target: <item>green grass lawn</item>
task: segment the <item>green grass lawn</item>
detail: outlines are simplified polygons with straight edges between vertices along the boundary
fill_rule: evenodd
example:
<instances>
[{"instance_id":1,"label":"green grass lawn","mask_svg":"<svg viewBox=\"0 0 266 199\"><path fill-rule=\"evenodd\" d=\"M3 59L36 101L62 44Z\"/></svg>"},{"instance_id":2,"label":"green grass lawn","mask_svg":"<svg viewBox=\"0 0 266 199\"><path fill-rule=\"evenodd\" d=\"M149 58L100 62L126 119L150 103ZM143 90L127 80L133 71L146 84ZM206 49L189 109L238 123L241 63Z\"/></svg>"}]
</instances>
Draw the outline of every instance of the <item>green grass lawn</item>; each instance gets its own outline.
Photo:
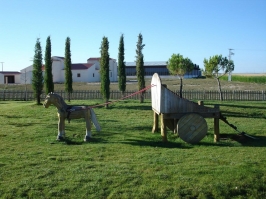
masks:
<instances>
[{"instance_id":1,"label":"green grass lawn","mask_svg":"<svg viewBox=\"0 0 266 199\"><path fill-rule=\"evenodd\" d=\"M102 107L94 109L103 130L99 133L93 127L93 139L88 143L83 142L85 131L85 122L81 120L72 120L70 124L66 123L66 139L63 143L56 141L57 129L57 112L54 106L46 109L31 102L18 102L0 101L0 198L116 198L247 198L266 198L266 102L222 102L206 101L204 105L211 106L219 102L221 110L230 122L237 126L239 130L260 138L256 140L238 136L236 132L220 120L220 132L232 138L222 140L218 143L213 143L213 119L207 119L208 127L208 134L199 144L193 145L186 143L168 130L168 143L162 143L160 133L152 134L153 115L150 101L141 104L137 101L129 100L111 104L109 110ZM94 105L102 101L72 101L71 104L83 104Z\"/></svg>"}]
</instances>

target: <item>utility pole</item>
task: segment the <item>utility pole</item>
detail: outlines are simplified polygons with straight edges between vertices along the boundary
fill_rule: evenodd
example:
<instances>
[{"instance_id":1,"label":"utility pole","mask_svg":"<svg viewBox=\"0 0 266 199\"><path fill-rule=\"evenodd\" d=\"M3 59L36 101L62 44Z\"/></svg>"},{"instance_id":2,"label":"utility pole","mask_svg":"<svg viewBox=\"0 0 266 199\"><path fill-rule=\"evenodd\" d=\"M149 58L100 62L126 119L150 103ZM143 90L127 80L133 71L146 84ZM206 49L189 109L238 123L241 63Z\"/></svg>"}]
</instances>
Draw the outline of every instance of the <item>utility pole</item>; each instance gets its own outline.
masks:
<instances>
[{"instance_id":1,"label":"utility pole","mask_svg":"<svg viewBox=\"0 0 266 199\"><path fill-rule=\"evenodd\" d=\"M229 49L229 62L231 59L231 55L233 55L235 54L231 51L235 49ZM228 76L228 81L231 81L231 75L232 71L229 71Z\"/></svg>"},{"instance_id":2,"label":"utility pole","mask_svg":"<svg viewBox=\"0 0 266 199\"><path fill-rule=\"evenodd\" d=\"M3 71L3 64L4 62L0 62L1 63L2 63L2 73Z\"/></svg>"}]
</instances>

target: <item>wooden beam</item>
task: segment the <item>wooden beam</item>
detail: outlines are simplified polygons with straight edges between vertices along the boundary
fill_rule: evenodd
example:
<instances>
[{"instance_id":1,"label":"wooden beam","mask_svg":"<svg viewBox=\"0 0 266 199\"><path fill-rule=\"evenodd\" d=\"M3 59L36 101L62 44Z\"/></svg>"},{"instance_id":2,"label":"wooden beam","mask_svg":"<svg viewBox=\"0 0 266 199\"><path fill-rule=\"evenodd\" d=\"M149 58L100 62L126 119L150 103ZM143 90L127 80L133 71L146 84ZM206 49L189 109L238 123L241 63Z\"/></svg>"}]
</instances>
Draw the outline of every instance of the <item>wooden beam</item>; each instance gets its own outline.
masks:
<instances>
[{"instance_id":1,"label":"wooden beam","mask_svg":"<svg viewBox=\"0 0 266 199\"><path fill-rule=\"evenodd\" d=\"M158 132L158 120L159 116L154 110L153 112L153 116L154 120L153 124L152 133Z\"/></svg>"},{"instance_id":2,"label":"wooden beam","mask_svg":"<svg viewBox=\"0 0 266 199\"><path fill-rule=\"evenodd\" d=\"M164 120L163 114L161 114L161 132L162 140L163 142L167 142L167 131L166 126Z\"/></svg>"}]
</instances>

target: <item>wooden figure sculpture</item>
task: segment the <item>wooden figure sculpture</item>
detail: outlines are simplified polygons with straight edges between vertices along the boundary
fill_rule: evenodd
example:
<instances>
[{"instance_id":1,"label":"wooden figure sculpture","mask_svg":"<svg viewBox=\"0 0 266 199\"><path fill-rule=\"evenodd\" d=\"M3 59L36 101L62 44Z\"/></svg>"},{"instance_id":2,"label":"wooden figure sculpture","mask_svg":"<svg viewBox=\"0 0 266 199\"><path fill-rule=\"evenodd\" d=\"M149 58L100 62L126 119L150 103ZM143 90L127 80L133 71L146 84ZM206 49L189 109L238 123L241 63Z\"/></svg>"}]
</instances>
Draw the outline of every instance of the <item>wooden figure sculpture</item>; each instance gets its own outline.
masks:
<instances>
[{"instance_id":1,"label":"wooden figure sculpture","mask_svg":"<svg viewBox=\"0 0 266 199\"><path fill-rule=\"evenodd\" d=\"M68 119L69 122L71 119L75 119L84 118L86 122L86 134L84 140L86 143L91 137L91 120L94 125L95 126L97 131L101 130L95 114L92 108L90 108L87 106L73 106L67 105L61 96L57 94L53 93L49 93L46 97L44 103L44 107L47 108L52 104L53 104L57 107L59 120L58 123L58 133L57 140L63 140L65 136L65 119Z\"/></svg>"}]
</instances>

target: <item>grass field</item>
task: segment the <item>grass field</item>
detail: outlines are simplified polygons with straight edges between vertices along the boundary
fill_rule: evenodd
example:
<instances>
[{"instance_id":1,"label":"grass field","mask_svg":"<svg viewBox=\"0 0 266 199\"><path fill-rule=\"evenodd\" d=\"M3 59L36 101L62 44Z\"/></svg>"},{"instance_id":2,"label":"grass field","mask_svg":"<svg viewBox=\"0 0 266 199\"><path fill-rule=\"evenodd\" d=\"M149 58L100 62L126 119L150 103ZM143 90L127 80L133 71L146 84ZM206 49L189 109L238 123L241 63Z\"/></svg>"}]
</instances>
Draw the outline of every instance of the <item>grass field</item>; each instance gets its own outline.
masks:
<instances>
[{"instance_id":1,"label":"grass field","mask_svg":"<svg viewBox=\"0 0 266 199\"><path fill-rule=\"evenodd\" d=\"M31 102L15 102L1 101L0 122L0 198L139 198L261 198L266 198L266 190L266 102L222 102L220 106L223 113L238 129L258 138L258 141L239 136L235 131L221 122L220 127L221 134L224 134L231 139L225 139L218 143L213 143L213 120L207 118L208 128L208 134L199 144L193 145L186 143L168 130L168 143L162 143L160 133L151 134L153 120L150 100L142 104L137 101L123 101L111 104L109 110L101 107L95 109L102 131L98 134L93 127L93 139L88 143L82 142L85 134L85 122L81 120L72 120L70 124L66 124L66 139L63 143L56 141L57 127L57 118L55 106L46 109ZM72 101L71 104L85 104L92 105L103 102L99 101ZM206 106L212 106L218 102L205 101Z\"/></svg>"},{"instance_id":2,"label":"grass field","mask_svg":"<svg viewBox=\"0 0 266 199\"><path fill-rule=\"evenodd\" d=\"M254 83L266 84L266 76L245 76L237 75L233 75L231 79L233 81L243 82ZM220 79L225 80L229 79L228 78L227 76L224 76Z\"/></svg>"}]
</instances>

